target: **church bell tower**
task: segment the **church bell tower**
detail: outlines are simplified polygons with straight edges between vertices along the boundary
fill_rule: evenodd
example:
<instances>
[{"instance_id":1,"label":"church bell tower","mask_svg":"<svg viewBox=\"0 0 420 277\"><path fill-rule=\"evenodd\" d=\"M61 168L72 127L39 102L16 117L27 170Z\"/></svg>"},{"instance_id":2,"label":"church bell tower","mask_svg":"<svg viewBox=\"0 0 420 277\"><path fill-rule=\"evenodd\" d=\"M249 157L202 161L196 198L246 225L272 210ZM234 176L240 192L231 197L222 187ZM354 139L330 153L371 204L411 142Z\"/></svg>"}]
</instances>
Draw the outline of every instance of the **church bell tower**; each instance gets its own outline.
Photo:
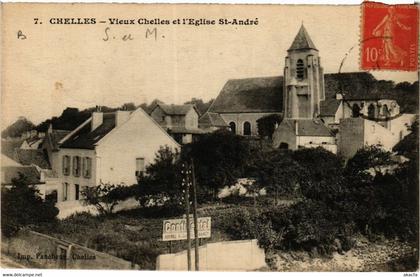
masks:
<instances>
[{"instance_id":1,"label":"church bell tower","mask_svg":"<svg viewBox=\"0 0 420 277\"><path fill-rule=\"evenodd\" d=\"M325 100L324 83L323 69L320 64L319 52L315 46L305 28L302 23L302 25L291 46L287 51L288 53L285 59L283 96L284 114L284 119L312 119L317 117L320 112L320 101Z\"/></svg>"}]
</instances>

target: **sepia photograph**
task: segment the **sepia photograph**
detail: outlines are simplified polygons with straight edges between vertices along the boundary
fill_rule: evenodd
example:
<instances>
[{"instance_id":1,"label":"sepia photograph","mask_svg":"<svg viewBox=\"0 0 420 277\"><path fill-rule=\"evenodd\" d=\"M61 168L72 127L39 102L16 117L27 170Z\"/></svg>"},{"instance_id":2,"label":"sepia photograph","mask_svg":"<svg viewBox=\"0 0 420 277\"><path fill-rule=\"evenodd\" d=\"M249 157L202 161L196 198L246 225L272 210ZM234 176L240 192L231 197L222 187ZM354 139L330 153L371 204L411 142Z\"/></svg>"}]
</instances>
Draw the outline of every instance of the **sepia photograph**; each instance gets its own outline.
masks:
<instances>
[{"instance_id":1,"label":"sepia photograph","mask_svg":"<svg viewBox=\"0 0 420 277\"><path fill-rule=\"evenodd\" d=\"M1 3L1 268L11 276L20 269L163 271L282 272L418 272L419 262L419 4L360 3L356 5L213 4L21 3Z\"/></svg>"}]
</instances>

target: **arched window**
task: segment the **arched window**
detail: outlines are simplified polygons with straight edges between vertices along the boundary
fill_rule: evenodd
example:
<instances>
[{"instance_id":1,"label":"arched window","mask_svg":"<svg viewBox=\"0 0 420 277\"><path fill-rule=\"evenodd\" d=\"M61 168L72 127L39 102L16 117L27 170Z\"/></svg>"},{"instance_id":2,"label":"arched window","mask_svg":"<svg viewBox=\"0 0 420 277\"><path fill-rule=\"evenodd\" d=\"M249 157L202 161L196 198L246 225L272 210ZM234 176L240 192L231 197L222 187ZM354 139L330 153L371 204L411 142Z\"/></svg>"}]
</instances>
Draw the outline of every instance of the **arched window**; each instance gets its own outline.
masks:
<instances>
[{"instance_id":1,"label":"arched window","mask_svg":"<svg viewBox=\"0 0 420 277\"><path fill-rule=\"evenodd\" d=\"M368 118L372 119L375 118L375 106L372 104L371 103L368 107Z\"/></svg>"},{"instance_id":2,"label":"arched window","mask_svg":"<svg viewBox=\"0 0 420 277\"><path fill-rule=\"evenodd\" d=\"M304 78L304 64L303 60L299 59L296 64L296 75L297 79L301 80L302 79Z\"/></svg>"},{"instance_id":3,"label":"arched window","mask_svg":"<svg viewBox=\"0 0 420 277\"><path fill-rule=\"evenodd\" d=\"M359 104L354 103L352 107L352 117L359 117L360 115L360 110L361 110L359 106L357 105Z\"/></svg>"},{"instance_id":4,"label":"arched window","mask_svg":"<svg viewBox=\"0 0 420 277\"><path fill-rule=\"evenodd\" d=\"M245 123L244 121L243 130L243 135L250 136L251 134L251 126L250 122L246 121Z\"/></svg>"},{"instance_id":5,"label":"arched window","mask_svg":"<svg viewBox=\"0 0 420 277\"><path fill-rule=\"evenodd\" d=\"M229 124L231 132L235 134L236 134L236 124L234 122L230 122Z\"/></svg>"},{"instance_id":6,"label":"arched window","mask_svg":"<svg viewBox=\"0 0 420 277\"><path fill-rule=\"evenodd\" d=\"M289 147L288 143L282 142L281 142L279 146L279 149L289 149Z\"/></svg>"}]
</instances>

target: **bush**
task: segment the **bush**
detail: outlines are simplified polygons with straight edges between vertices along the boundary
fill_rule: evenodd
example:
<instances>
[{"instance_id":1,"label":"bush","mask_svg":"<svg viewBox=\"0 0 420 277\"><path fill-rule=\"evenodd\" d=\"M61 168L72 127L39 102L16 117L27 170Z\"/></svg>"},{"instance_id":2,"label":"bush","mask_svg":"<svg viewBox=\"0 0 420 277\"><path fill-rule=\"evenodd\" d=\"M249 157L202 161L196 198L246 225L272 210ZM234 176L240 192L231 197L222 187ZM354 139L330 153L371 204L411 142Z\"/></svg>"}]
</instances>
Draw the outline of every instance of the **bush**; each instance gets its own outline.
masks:
<instances>
[{"instance_id":1,"label":"bush","mask_svg":"<svg viewBox=\"0 0 420 277\"><path fill-rule=\"evenodd\" d=\"M119 202L135 196L135 189L131 186L128 187L126 186L110 184L102 184L102 182L99 186L87 187L81 192L83 196L83 204L88 205L93 205L101 215L112 214L115 207Z\"/></svg>"},{"instance_id":2,"label":"bush","mask_svg":"<svg viewBox=\"0 0 420 277\"><path fill-rule=\"evenodd\" d=\"M19 173L19 177L12 179L12 187L9 189L3 188L1 195L1 225L2 233L6 236L12 236L21 228L27 226L34 226L54 223L59 212L54 203L50 201L45 201L40 197L39 192L35 187L29 184L28 180L24 175Z\"/></svg>"}]
</instances>

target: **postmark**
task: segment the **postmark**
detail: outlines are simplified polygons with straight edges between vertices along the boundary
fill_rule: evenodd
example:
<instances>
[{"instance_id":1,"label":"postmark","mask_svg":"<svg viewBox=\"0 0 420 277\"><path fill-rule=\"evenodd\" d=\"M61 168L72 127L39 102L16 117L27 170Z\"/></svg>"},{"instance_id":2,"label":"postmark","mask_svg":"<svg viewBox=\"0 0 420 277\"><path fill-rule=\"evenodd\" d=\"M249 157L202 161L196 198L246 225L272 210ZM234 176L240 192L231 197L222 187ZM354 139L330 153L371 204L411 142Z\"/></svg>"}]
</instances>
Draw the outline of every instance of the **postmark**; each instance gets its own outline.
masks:
<instances>
[{"instance_id":1,"label":"postmark","mask_svg":"<svg viewBox=\"0 0 420 277\"><path fill-rule=\"evenodd\" d=\"M387 5L382 3L370 2L363 2L362 7L361 46L361 69L366 70L393 70L416 71L418 67L418 9L416 5Z\"/></svg>"}]
</instances>

